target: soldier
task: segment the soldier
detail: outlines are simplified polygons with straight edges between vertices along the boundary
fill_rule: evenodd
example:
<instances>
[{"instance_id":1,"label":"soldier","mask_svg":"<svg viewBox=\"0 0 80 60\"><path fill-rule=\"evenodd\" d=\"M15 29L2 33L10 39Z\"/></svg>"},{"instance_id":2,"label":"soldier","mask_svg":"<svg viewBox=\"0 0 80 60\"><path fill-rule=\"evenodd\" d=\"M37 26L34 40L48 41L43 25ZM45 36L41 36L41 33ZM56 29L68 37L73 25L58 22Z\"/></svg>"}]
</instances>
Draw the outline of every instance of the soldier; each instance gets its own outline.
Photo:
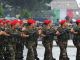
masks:
<instances>
[{"instance_id":1,"label":"soldier","mask_svg":"<svg viewBox=\"0 0 80 60\"><path fill-rule=\"evenodd\" d=\"M0 58L1 60L5 60L4 57L5 48L4 50L5 46L4 35L4 30L3 32L4 29L3 25L3 21L1 19L0 21ZM3 29L2 29L2 28L3 28Z\"/></svg>"},{"instance_id":2,"label":"soldier","mask_svg":"<svg viewBox=\"0 0 80 60\"><path fill-rule=\"evenodd\" d=\"M26 45L27 41L27 37L26 33L27 35L28 24L26 23L24 23L22 29L21 35L22 39L23 42L27 49L27 43ZM26 21L25 20L25 22L26 22Z\"/></svg>"},{"instance_id":3,"label":"soldier","mask_svg":"<svg viewBox=\"0 0 80 60\"><path fill-rule=\"evenodd\" d=\"M22 41L20 40L22 40L21 37L21 32L22 26L21 28L22 22L21 20L14 20L12 23L12 30L13 30L12 34L14 42L14 46L15 54L15 60L23 60L23 50L24 46Z\"/></svg>"},{"instance_id":4,"label":"soldier","mask_svg":"<svg viewBox=\"0 0 80 60\"><path fill-rule=\"evenodd\" d=\"M31 19L30 19L27 21L28 25L28 26L26 30L26 34L23 35L26 37L27 37L26 42L26 44L25 44L28 49L27 57L26 60L36 60L34 59L38 60L36 48L38 46L36 44L38 36L38 32L36 28L35 27L35 20Z\"/></svg>"},{"instance_id":5,"label":"soldier","mask_svg":"<svg viewBox=\"0 0 80 60\"><path fill-rule=\"evenodd\" d=\"M57 59L53 58L52 53L53 41L56 30L53 28L52 29L52 24L51 20L45 20L44 23L45 26L42 28L42 31L41 35L43 38L42 39L42 43L45 49L44 58L44 60L55 60Z\"/></svg>"},{"instance_id":6,"label":"soldier","mask_svg":"<svg viewBox=\"0 0 80 60\"><path fill-rule=\"evenodd\" d=\"M80 19L76 21L77 26L75 26L75 27L71 29L71 31L73 34L74 35L73 40L74 45L77 49L76 60L80 60Z\"/></svg>"},{"instance_id":7,"label":"soldier","mask_svg":"<svg viewBox=\"0 0 80 60\"><path fill-rule=\"evenodd\" d=\"M10 35L9 31L10 33L10 22L12 21L8 20L5 20L4 23L4 33L6 34L5 37L5 58L4 56L5 60L11 60L11 55L10 48L9 44L10 46L10 41L8 40L11 40Z\"/></svg>"},{"instance_id":8,"label":"soldier","mask_svg":"<svg viewBox=\"0 0 80 60\"><path fill-rule=\"evenodd\" d=\"M68 29L68 25L66 20L61 20L60 23L61 26L57 28L57 33L56 31L58 41L57 42L58 46L59 44L60 49L60 53L59 60L69 60L68 55L67 57L67 52L66 47L67 49L67 44L69 37L69 30L71 29Z\"/></svg>"},{"instance_id":9,"label":"soldier","mask_svg":"<svg viewBox=\"0 0 80 60\"><path fill-rule=\"evenodd\" d=\"M7 43L6 39L7 41L6 36L10 36L9 35L5 33L5 22L2 20L0 20L0 34L1 32L0 39L0 47L1 45L0 54L0 59L3 60L7 60L7 59L4 58L6 58L5 53L6 55L6 48L5 50L6 46L6 41ZM9 60L11 59L8 59L8 60Z\"/></svg>"}]
</instances>

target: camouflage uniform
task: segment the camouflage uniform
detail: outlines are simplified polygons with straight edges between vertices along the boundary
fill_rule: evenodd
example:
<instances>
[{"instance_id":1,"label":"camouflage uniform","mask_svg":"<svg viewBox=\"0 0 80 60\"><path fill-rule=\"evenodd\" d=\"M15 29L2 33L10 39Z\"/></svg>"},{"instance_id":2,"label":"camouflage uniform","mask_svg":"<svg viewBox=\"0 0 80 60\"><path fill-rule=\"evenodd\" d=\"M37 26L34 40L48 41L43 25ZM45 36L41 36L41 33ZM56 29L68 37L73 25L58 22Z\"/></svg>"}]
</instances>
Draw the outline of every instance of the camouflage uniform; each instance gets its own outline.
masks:
<instances>
[{"instance_id":1,"label":"camouflage uniform","mask_svg":"<svg viewBox=\"0 0 80 60\"><path fill-rule=\"evenodd\" d=\"M37 38L38 34L37 36L37 32L36 28L32 28L34 29L28 29L27 31L27 35L29 35L29 37L27 39L27 44L26 42L28 50L28 51L26 60L35 60L35 59L37 55L36 47L37 45L36 44Z\"/></svg>"},{"instance_id":2,"label":"camouflage uniform","mask_svg":"<svg viewBox=\"0 0 80 60\"><path fill-rule=\"evenodd\" d=\"M23 47L25 46L22 45L21 38L19 31L16 29L8 28L10 29L7 29L6 33L10 34L10 36L7 36L6 39L8 40L6 44L6 47L5 58L6 56L5 60L8 60L10 57L10 60L22 60L23 58Z\"/></svg>"},{"instance_id":3,"label":"camouflage uniform","mask_svg":"<svg viewBox=\"0 0 80 60\"><path fill-rule=\"evenodd\" d=\"M11 47L10 40L12 40L10 36L6 36L5 34L5 60L13 60L11 56ZM10 28L9 27L5 27L4 33L5 32L8 34L10 34Z\"/></svg>"},{"instance_id":4,"label":"camouflage uniform","mask_svg":"<svg viewBox=\"0 0 80 60\"><path fill-rule=\"evenodd\" d=\"M44 60L55 60L52 55L52 53L53 41L55 33L55 29L51 28L50 29L44 28L42 30L42 34L46 36L44 37L43 38L42 42L44 47L45 47Z\"/></svg>"},{"instance_id":5,"label":"camouflage uniform","mask_svg":"<svg viewBox=\"0 0 80 60\"><path fill-rule=\"evenodd\" d=\"M15 44L14 43L15 48L14 46L15 56L15 60L23 60L23 52L24 46L22 41L20 40L22 40L21 36L20 32L21 34L21 29L20 28L16 28L15 30L14 28L13 34L12 32L14 42Z\"/></svg>"},{"instance_id":6,"label":"camouflage uniform","mask_svg":"<svg viewBox=\"0 0 80 60\"><path fill-rule=\"evenodd\" d=\"M5 60L5 54L4 56L5 52L5 43L4 39L5 41L5 36L4 35L0 35L0 58L1 60ZM3 31L1 27L0 30L1 31ZM4 28L3 27L3 29L4 29Z\"/></svg>"},{"instance_id":7,"label":"camouflage uniform","mask_svg":"<svg viewBox=\"0 0 80 60\"><path fill-rule=\"evenodd\" d=\"M27 58L26 59L29 59L29 57L33 56L33 54L34 54L34 58L33 57L32 58L30 58L30 60L36 59L36 60L39 60L38 56L37 56L37 51L36 48L37 48L37 38L38 38L38 36L36 32L37 32L37 28L34 27L30 29L30 28L28 28L29 26L34 23L35 20L33 20L31 19L27 21L27 23L24 23L24 26L22 30L23 30L23 33L24 35L31 35L29 37L25 37L23 39L24 40L24 43L27 49L27 47L29 52L28 52L29 56L27 55ZM29 54L30 53L30 51L29 51L30 49L33 49L33 51L31 52L31 54ZM34 46L31 48L31 46ZM31 43L33 43L31 44ZM34 53L32 54L32 53ZM32 55L30 56L30 55ZM34 35L34 36L33 36Z\"/></svg>"},{"instance_id":8,"label":"camouflage uniform","mask_svg":"<svg viewBox=\"0 0 80 60\"><path fill-rule=\"evenodd\" d=\"M7 29L6 33L10 34L10 36L7 37L7 40L9 40L7 41L7 45L6 45L7 47L6 47L6 52L8 52L8 53L6 53L6 57L8 58L9 57L11 58L11 60L15 60L15 38L14 38L13 33L15 32L13 30L12 28ZM8 56L11 55L11 56ZM10 53L10 54L9 53ZM9 55L8 55L9 54Z\"/></svg>"},{"instance_id":9,"label":"camouflage uniform","mask_svg":"<svg viewBox=\"0 0 80 60\"><path fill-rule=\"evenodd\" d=\"M67 57L67 52L66 47L67 49L67 43L69 39L69 29L67 28L58 27L57 29L60 33L61 34L57 36L58 41L57 42L58 46L59 44L60 50L60 55L59 60L69 60L68 55Z\"/></svg>"},{"instance_id":10,"label":"camouflage uniform","mask_svg":"<svg viewBox=\"0 0 80 60\"><path fill-rule=\"evenodd\" d=\"M74 34L73 41L74 44L77 49L76 60L80 60L80 27L76 26L75 28L74 26L74 31L77 32L78 32L78 34Z\"/></svg>"}]
</instances>

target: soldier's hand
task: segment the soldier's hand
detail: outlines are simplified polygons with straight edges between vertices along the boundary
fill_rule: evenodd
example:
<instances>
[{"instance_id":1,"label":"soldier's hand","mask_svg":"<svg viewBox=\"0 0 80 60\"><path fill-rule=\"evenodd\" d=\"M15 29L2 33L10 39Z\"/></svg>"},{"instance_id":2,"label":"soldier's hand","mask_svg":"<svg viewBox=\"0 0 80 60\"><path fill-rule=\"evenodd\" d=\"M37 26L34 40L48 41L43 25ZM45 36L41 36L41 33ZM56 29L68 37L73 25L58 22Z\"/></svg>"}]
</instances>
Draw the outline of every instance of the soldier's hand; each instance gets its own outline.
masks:
<instances>
[{"instance_id":1,"label":"soldier's hand","mask_svg":"<svg viewBox=\"0 0 80 60\"><path fill-rule=\"evenodd\" d=\"M38 31L39 36L42 32L42 30L38 30Z\"/></svg>"},{"instance_id":2,"label":"soldier's hand","mask_svg":"<svg viewBox=\"0 0 80 60\"><path fill-rule=\"evenodd\" d=\"M74 32L74 34L78 34L78 32Z\"/></svg>"},{"instance_id":3,"label":"soldier's hand","mask_svg":"<svg viewBox=\"0 0 80 60\"><path fill-rule=\"evenodd\" d=\"M22 37L29 37L29 35L21 34Z\"/></svg>"},{"instance_id":4,"label":"soldier's hand","mask_svg":"<svg viewBox=\"0 0 80 60\"><path fill-rule=\"evenodd\" d=\"M3 33L3 31L1 31L0 34L1 36Z\"/></svg>"},{"instance_id":5,"label":"soldier's hand","mask_svg":"<svg viewBox=\"0 0 80 60\"><path fill-rule=\"evenodd\" d=\"M69 31L73 33L74 33L74 29L73 28Z\"/></svg>"},{"instance_id":6,"label":"soldier's hand","mask_svg":"<svg viewBox=\"0 0 80 60\"><path fill-rule=\"evenodd\" d=\"M69 31L72 32L74 34L78 34L78 32L75 32L73 28Z\"/></svg>"},{"instance_id":7,"label":"soldier's hand","mask_svg":"<svg viewBox=\"0 0 80 60\"><path fill-rule=\"evenodd\" d=\"M60 32L58 31L57 30L56 35L60 35Z\"/></svg>"},{"instance_id":8,"label":"soldier's hand","mask_svg":"<svg viewBox=\"0 0 80 60\"><path fill-rule=\"evenodd\" d=\"M42 37L45 37L47 35L41 34Z\"/></svg>"},{"instance_id":9,"label":"soldier's hand","mask_svg":"<svg viewBox=\"0 0 80 60\"><path fill-rule=\"evenodd\" d=\"M5 32L4 33L5 36L11 36Z\"/></svg>"},{"instance_id":10,"label":"soldier's hand","mask_svg":"<svg viewBox=\"0 0 80 60\"><path fill-rule=\"evenodd\" d=\"M3 35L4 35L4 31L1 31L0 34Z\"/></svg>"}]
</instances>

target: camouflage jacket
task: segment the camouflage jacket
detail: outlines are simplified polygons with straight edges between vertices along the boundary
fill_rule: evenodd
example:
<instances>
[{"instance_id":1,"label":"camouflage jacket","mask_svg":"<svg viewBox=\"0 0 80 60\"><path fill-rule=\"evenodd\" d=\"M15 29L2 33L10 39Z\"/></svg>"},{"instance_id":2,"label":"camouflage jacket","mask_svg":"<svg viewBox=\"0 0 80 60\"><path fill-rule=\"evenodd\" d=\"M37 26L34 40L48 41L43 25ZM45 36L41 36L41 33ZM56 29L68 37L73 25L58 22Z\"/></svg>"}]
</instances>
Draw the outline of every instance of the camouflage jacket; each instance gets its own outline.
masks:
<instances>
[{"instance_id":1,"label":"camouflage jacket","mask_svg":"<svg viewBox=\"0 0 80 60\"><path fill-rule=\"evenodd\" d=\"M73 28L75 32L78 32L78 34L74 34L73 40L80 40L80 27L77 26Z\"/></svg>"},{"instance_id":2,"label":"camouflage jacket","mask_svg":"<svg viewBox=\"0 0 80 60\"><path fill-rule=\"evenodd\" d=\"M20 42L21 38L21 32L20 28L16 28L14 29L10 28L9 31L6 32L9 32L10 36L10 42L14 43L19 42Z\"/></svg>"},{"instance_id":3,"label":"camouflage jacket","mask_svg":"<svg viewBox=\"0 0 80 60\"><path fill-rule=\"evenodd\" d=\"M69 39L70 38L69 35L69 30L71 29L67 28L58 27L57 29L60 33L61 34L57 36L57 38L64 41Z\"/></svg>"},{"instance_id":4,"label":"camouflage jacket","mask_svg":"<svg viewBox=\"0 0 80 60\"><path fill-rule=\"evenodd\" d=\"M42 38L45 40L49 40L53 41L54 39L54 38L56 31L54 28L46 29L48 28L43 28L42 30L42 34L46 36Z\"/></svg>"},{"instance_id":5,"label":"camouflage jacket","mask_svg":"<svg viewBox=\"0 0 80 60\"><path fill-rule=\"evenodd\" d=\"M26 32L28 36L29 35L28 39L27 37L28 41L36 41L38 37L38 29L36 28L30 29L28 28Z\"/></svg>"},{"instance_id":6,"label":"camouflage jacket","mask_svg":"<svg viewBox=\"0 0 80 60\"><path fill-rule=\"evenodd\" d=\"M5 39L5 36L4 35L0 35L0 43L2 40L2 43ZM6 29L4 27L0 27L0 31L4 31Z\"/></svg>"}]
</instances>

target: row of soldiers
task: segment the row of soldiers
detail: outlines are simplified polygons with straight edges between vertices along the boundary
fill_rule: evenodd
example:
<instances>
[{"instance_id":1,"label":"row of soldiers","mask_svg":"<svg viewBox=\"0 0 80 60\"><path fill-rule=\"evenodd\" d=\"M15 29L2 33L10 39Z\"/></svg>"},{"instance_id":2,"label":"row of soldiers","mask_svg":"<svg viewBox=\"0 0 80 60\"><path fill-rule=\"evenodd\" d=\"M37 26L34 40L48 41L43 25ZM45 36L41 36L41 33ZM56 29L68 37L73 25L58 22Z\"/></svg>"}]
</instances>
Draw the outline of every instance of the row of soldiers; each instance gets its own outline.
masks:
<instances>
[{"instance_id":1,"label":"row of soldiers","mask_svg":"<svg viewBox=\"0 0 80 60\"><path fill-rule=\"evenodd\" d=\"M51 20L44 20L43 22L44 26L42 27L36 27L36 21L32 19L27 20L25 22L27 23L23 23L23 21L21 20L0 20L0 59L3 60L23 60L23 54L24 44L28 50L27 55L27 56L26 60L41 60L38 57L36 47L37 49L38 42L37 44L38 37L42 37L42 43L45 49L44 58L44 60L57 60L53 57L52 52L53 44L54 36L57 36L56 44L57 42L57 44L60 48L60 53L59 60L69 60L67 53L67 43L70 37L70 34L73 34L74 35L73 40L73 42L75 46L77 49L76 60L80 60L80 20L76 20L76 25L75 27L71 27L68 25L68 21L66 20L62 20L58 23L60 23L60 25L56 30L56 27L55 29Z\"/></svg>"}]
</instances>

